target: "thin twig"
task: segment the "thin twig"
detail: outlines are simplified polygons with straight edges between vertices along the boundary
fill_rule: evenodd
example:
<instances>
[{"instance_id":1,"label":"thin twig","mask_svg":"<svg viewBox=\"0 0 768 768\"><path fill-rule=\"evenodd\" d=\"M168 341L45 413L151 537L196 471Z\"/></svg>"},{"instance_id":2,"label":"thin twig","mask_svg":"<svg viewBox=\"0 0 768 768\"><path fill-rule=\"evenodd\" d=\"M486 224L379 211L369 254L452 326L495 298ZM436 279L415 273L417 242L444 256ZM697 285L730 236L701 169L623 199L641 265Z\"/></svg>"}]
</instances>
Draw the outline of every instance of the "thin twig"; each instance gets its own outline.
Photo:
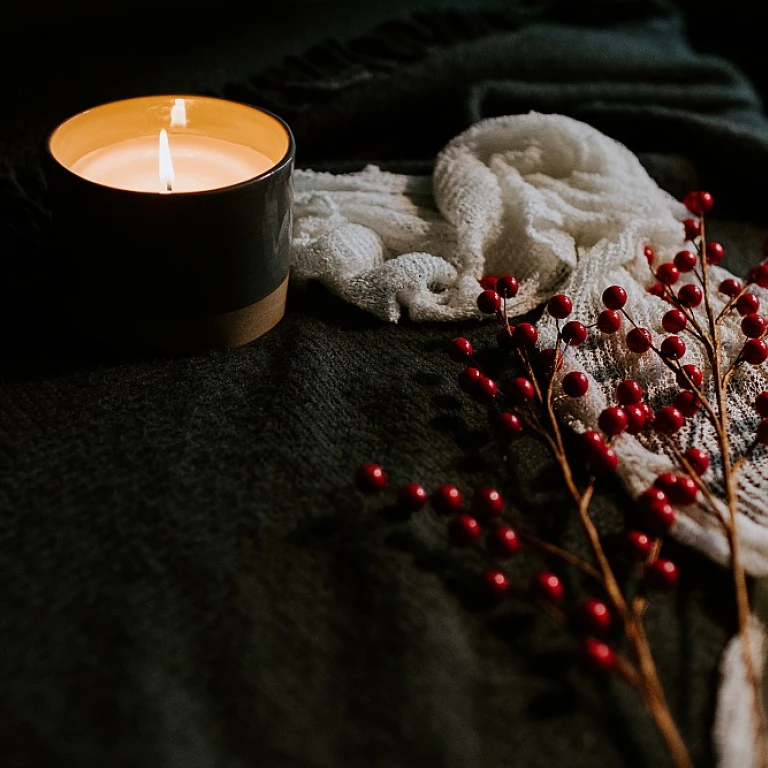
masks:
<instances>
[{"instance_id":1,"label":"thin twig","mask_svg":"<svg viewBox=\"0 0 768 768\"><path fill-rule=\"evenodd\" d=\"M737 519L738 495L735 475L731 465L730 442L728 436L728 411L726 405L726 389L721 371L720 350L720 326L714 313L709 293L709 265L706 256L706 241L705 218L702 214L700 246L705 306L714 351L710 355L721 427L718 432L726 495L726 500L730 516L728 535L737 608L738 630L741 642L744 665L751 683L761 743L766 739L766 716L763 703L762 682L752 655L749 633L751 610L745 571L740 554L740 538ZM768 765L768 753L762 757L764 765Z\"/></svg>"},{"instance_id":2,"label":"thin twig","mask_svg":"<svg viewBox=\"0 0 768 768\"><path fill-rule=\"evenodd\" d=\"M522 541L529 546L553 556L571 565L602 584L603 580L601 573L586 561L569 551L544 540L518 525L516 527Z\"/></svg>"},{"instance_id":3,"label":"thin twig","mask_svg":"<svg viewBox=\"0 0 768 768\"><path fill-rule=\"evenodd\" d=\"M567 489L578 509L579 518L602 576L604 588L611 604L624 627L625 634L638 661L639 681L638 690L666 745L677 768L694 768L687 748L670 712L645 632L643 625L628 606L602 545L599 533L589 513L589 506L594 490L594 478L582 492L574 481L566 455L556 453L555 457L560 467ZM554 416L550 399L551 426L558 444L562 444L559 424Z\"/></svg>"}]
</instances>

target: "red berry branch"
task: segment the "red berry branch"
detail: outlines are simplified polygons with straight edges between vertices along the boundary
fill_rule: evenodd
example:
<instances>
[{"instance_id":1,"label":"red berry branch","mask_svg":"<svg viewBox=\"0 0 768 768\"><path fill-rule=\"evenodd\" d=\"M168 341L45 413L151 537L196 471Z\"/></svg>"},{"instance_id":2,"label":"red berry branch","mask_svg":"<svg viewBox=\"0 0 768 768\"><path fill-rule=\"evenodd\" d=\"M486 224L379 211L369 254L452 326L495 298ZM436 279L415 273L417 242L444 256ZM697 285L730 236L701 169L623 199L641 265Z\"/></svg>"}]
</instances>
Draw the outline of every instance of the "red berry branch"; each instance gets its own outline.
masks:
<instances>
[{"instance_id":1,"label":"red berry branch","mask_svg":"<svg viewBox=\"0 0 768 768\"><path fill-rule=\"evenodd\" d=\"M408 484L398 490L398 504L414 512L430 502L437 512L450 515L449 534L454 545L480 547L491 563L478 580L485 595L498 601L511 594L527 598L579 637L580 655L587 668L602 675L616 673L638 692L665 742L676 767L692 766L687 748L671 715L645 632L644 614L651 591L675 589L681 576L675 563L661 556L662 538L675 525L675 510L697 504L708 506L723 526L729 543L744 666L751 681L761 738L766 736L760 681L748 638L750 611L746 574L740 557L737 472L761 445L768 445L768 391L758 395L754 405L759 418L752 443L736 458L729 431L728 390L741 367L761 365L768 359L767 322L759 313L760 298L749 290L752 283L768 288L768 263L751 270L746 286L729 277L718 285L722 308L716 312L711 269L725 258L722 244L706 241L705 218L714 205L711 194L699 190L685 195L684 204L695 217L683 221L685 247L669 262L658 264L651 244L643 250L655 281L648 291L668 304L660 321L667 336L657 342L650 331L633 321L625 288L614 284L602 293L603 308L590 326L571 318L574 300L563 294L552 296L545 310L557 328L553 347L541 349L537 326L529 322L508 323L506 301L518 294L518 281L512 276L482 278L478 310L499 319L497 345L509 359L504 378L495 380L484 373L467 338L455 338L448 347L451 358L465 366L458 376L459 387L489 411L499 436L508 441L525 432L538 438L551 450L591 551L591 562L530 532L522 522L505 513L502 496L493 488L476 488L468 507L458 487L444 484L430 495L420 484ZM585 430L573 443L559 413L562 401L586 397L591 384L587 372L573 369L571 349L584 344L592 333L597 336L618 334L624 327L626 348L639 358L654 354L671 373L670 399L653 410L640 383L629 376L616 384L615 401L600 412L595 429ZM617 566L589 512L596 484L617 469L619 460L612 444L623 432L662 445L680 469L663 473L639 496L630 515L620 558L634 560L641 572L640 587L620 583ZM557 574L542 569L525 588L512 584L499 561L517 554L522 547L576 569L590 579L601 595L583 600L572 610L564 608L565 588ZM682 448L677 434L690 419L706 419L720 449L713 458L697 447ZM743 340L736 355L729 355L722 342L721 325L738 314ZM365 464L358 472L358 486L371 493L387 486L382 468ZM706 376L699 366L684 361L691 345L698 345L707 364ZM622 640L609 645L608 628L618 631ZM679 285L683 274L696 280Z\"/></svg>"}]
</instances>

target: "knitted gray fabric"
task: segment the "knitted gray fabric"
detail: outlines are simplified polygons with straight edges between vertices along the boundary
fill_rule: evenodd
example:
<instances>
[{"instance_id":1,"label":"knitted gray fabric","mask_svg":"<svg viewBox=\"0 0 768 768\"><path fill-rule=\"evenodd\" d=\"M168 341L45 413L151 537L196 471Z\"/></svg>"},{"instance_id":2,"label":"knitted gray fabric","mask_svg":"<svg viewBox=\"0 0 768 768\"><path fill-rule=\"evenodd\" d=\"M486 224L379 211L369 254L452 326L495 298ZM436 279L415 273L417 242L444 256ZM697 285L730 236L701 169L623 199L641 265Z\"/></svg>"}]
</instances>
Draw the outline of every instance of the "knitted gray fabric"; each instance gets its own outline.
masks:
<instances>
[{"instance_id":1,"label":"knitted gray fabric","mask_svg":"<svg viewBox=\"0 0 768 768\"><path fill-rule=\"evenodd\" d=\"M619 684L598 685L573 666L574 639L517 600L485 614L473 599L481 555L447 546L445 520L429 509L407 520L397 519L385 500L363 498L351 491L351 474L362 460L382 461L394 485L418 479L430 488L454 480L464 491L501 480L509 507L543 535L586 554L544 450L527 438L515 444L506 461L488 432L482 411L460 395L444 343L462 333L479 348L494 347L492 327L477 322L385 324L316 285L291 287L287 317L273 332L243 350L175 359L126 360L78 355L61 307L60 259L50 250L41 158L46 131L75 111L106 100L142 94L210 91L274 109L289 121L297 138L300 164L339 173L374 163L390 172L430 174L432 158L446 142L482 117L536 110L570 114L628 145L663 188L678 194L699 182L713 189L720 205L712 229L742 274L765 232L743 220L757 201L768 164L759 99L733 67L690 50L677 16L646 0L605 3L567 1L551 8L529 2L494 14L448 11L395 21L360 40L332 40L264 71L265 62L357 25L360 2L318 4L314 17L276 8L284 22L276 28L258 7L248 25L239 16L177 15L160 47L155 27L138 18L131 35L90 38L76 49L67 29L41 39L39 26L20 52L6 35L0 108L0 547L2 656L0 742L5 765L231 768L235 766L546 766L668 766L666 753L636 697ZM713 765L711 736L719 658L732 632L733 604L728 573L695 551L668 541L664 553L678 562L683 578L677 594L654 596L647 615L648 632L668 697L697 765ZM599 495L595 516L608 537L621 530L626 493L608 483ZM524 587L542 562L528 553L505 565L512 582ZM564 572L570 605L593 592L575 574Z\"/></svg>"}]
</instances>

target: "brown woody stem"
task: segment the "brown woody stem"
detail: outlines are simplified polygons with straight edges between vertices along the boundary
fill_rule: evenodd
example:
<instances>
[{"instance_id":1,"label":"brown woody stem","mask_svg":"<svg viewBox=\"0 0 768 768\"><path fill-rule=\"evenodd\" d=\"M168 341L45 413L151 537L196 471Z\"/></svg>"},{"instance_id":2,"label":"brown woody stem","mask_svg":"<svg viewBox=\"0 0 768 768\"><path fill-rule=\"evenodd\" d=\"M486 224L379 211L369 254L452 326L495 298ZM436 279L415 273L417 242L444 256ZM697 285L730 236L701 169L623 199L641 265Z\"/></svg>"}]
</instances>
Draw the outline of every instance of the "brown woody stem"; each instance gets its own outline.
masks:
<instances>
[{"instance_id":1,"label":"brown woody stem","mask_svg":"<svg viewBox=\"0 0 768 768\"><path fill-rule=\"evenodd\" d=\"M706 256L706 241L705 218L701 215L701 260L705 306L711 337L711 346L707 348L712 368L719 419L719 428L717 432L723 467L723 476L730 519L728 534L737 610L738 632L740 637L744 663L748 678L752 685L755 714L758 722L760 743L765 743L766 731L766 717L763 703L762 684L753 658L749 636L749 623L751 612L746 574L740 555L740 538L737 520L738 494L736 474L733 470L728 433L728 412L726 404L726 380L721 371L720 349L720 325L713 309L709 294L710 284L709 265ZM768 753L761 757L764 766L768 764Z\"/></svg>"},{"instance_id":2,"label":"brown woody stem","mask_svg":"<svg viewBox=\"0 0 768 768\"><path fill-rule=\"evenodd\" d=\"M589 513L589 506L594 490L594 481L590 482L582 492L575 483L569 463L564 451L556 450L554 456L560 468L569 494L578 508L579 517L602 577L603 586L616 614L620 618L624 631L638 663L638 673L635 679L635 688L643 700L663 739L677 768L694 768L687 748L670 712L641 619L629 607L603 548L598 531ZM562 438L558 422L554 413L551 394L553 390L551 385L548 390L547 406L550 417L550 427L554 435L554 442L558 447L562 445Z\"/></svg>"}]
</instances>

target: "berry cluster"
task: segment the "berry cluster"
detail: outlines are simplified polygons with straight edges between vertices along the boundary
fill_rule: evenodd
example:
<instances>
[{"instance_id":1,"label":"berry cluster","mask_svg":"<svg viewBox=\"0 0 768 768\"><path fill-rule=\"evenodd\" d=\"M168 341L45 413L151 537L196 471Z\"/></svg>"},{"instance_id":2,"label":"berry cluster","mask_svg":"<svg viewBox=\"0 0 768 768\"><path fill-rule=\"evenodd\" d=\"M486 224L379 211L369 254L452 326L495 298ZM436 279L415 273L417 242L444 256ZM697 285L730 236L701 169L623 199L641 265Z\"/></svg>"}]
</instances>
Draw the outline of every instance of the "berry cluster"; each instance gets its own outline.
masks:
<instances>
[{"instance_id":1,"label":"berry cluster","mask_svg":"<svg viewBox=\"0 0 768 768\"><path fill-rule=\"evenodd\" d=\"M549 557L562 555L564 559L571 559L565 551L542 541L505 513L505 504L501 493L493 487L477 487L467 500L455 484L443 484L430 493L419 483L406 483L395 490L396 503L406 512L418 512L429 505L440 515L448 516L448 526L451 543L458 547L476 547L488 563L478 576L478 585L484 597L495 602L513 594L520 598L526 598L569 627L579 639L579 655L588 670L605 674L613 671L617 663L617 654L606 641L616 624L613 611L604 601L593 597L581 598L571 610L564 607L566 596L565 587L560 577L549 569L537 570L525 587L514 586L502 562L519 554L523 545L532 553ZM678 577L677 569L669 560L649 560L653 544L652 539L640 531L629 531L620 553L625 561L645 564L645 580L649 589L670 589L676 585ZM356 484L361 491L372 495L387 491L388 476L380 465L369 463L358 468Z\"/></svg>"},{"instance_id":2,"label":"berry cluster","mask_svg":"<svg viewBox=\"0 0 768 768\"><path fill-rule=\"evenodd\" d=\"M746 285L733 278L723 279L714 291L711 268L721 263L726 251L720 243L706 240L705 217L715 204L709 192L693 191L683 201L693 217L682 222L682 249L662 264L650 243L642 249L653 278L648 292L660 299L661 326L667 335L659 339L632 319L624 286L610 285L602 292L602 308L589 326L572 318L575 302L564 293L551 297L545 310L558 329L554 346L541 348L536 324L524 320L512 326L507 316L507 300L517 295L520 286L514 276L483 277L477 309L500 320L495 344L506 360L505 373L495 379L484 373L469 339L454 338L447 349L451 358L464 366L457 378L461 390L488 410L497 434L506 442L525 432L544 441L554 456L593 553L595 566L529 533L519 524L504 517L502 496L495 489L477 488L467 508L458 487L445 484L430 494L417 483L398 489L398 504L414 512L431 502L436 511L451 515L449 530L453 544L480 547L490 559L516 555L522 542L592 576L600 592L565 611L565 591L558 575L542 570L525 589L514 588L500 563L486 569L479 580L485 592L499 599L509 594L526 595L580 634L582 654L591 669L606 673L616 670L636 688L647 705L678 766L691 765L685 746L659 693L660 685L642 626L642 607L650 590L674 590L680 578L676 563L660 556L663 536L674 526L676 511L697 503L708 508L724 522L731 548L740 632L746 631L749 609L744 570L738 558L737 495L735 476L740 464L758 445L768 445L768 391L760 393L754 404L758 417L753 444L740 460L733 459L728 430L727 391L734 375L742 365L762 365L768 358L768 322L759 314L760 300L750 286L768 287L768 263L762 263L749 273ZM638 564L642 574L638 589L620 584L615 566L589 513L595 484L619 467L616 444L624 434L639 435L652 432L668 450L678 470L662 472L640 496L627 516L621 556ZM589 396L591 378L587 371L575 369L570 349L620 333L632 356L655 355L671 373L670 398L652 408L640 382L629 376L615 386L614 401L600 412L595 425L569 442L556 415L559 402ZM676 438L688 419L704 417L711 425L720 450L716 457L694 446L683 451ZM743 336L737 354L728 360L719 334L723 322L738 315ZM358 475L358 486L370 492L386 486L384 471L376 465L364 465ZM697 344L708 364L707 377L699 366L686 360L690 344ZM715 458L726 498L718 499L710 468ZM624 639L630 655L605 641ZM730 510L730 520L723 520L722 504Z\"/></svg>"}]
</instances>

